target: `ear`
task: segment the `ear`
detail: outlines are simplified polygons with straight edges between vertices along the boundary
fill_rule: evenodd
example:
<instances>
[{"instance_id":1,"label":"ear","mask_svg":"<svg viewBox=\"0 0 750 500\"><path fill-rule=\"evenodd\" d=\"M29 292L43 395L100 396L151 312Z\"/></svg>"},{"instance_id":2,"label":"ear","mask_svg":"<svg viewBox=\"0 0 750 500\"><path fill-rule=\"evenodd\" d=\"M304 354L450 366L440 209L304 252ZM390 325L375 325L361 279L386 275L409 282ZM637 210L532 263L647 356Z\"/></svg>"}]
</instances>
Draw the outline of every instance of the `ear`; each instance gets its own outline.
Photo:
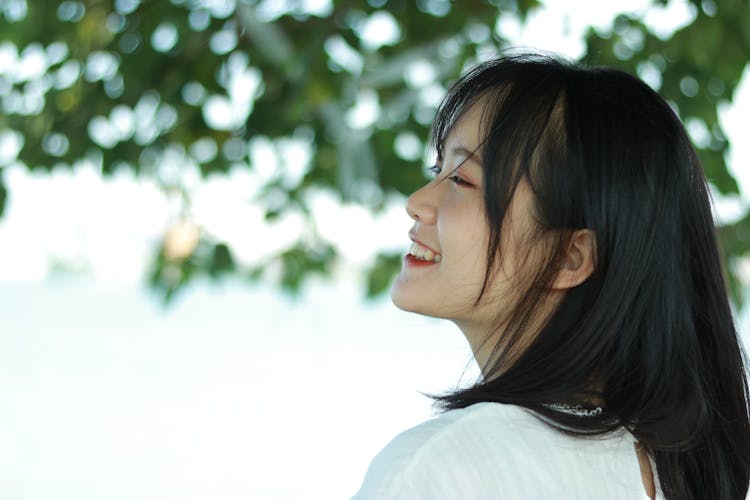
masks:
<instances>
[{"instance_id":1,"label":"ear","mask_svg":"<svg viewBox=\"0 0 750 500\"><path fill-rule=\"evenodd\" d=\"M572 288L580 284L590 277L595 268L596 262L596 243L595 234L590 229L581 229L574 232L565 255L562 261L559 271L552 284L551 289L562 290Z\"/></svg>"}]
</instances>

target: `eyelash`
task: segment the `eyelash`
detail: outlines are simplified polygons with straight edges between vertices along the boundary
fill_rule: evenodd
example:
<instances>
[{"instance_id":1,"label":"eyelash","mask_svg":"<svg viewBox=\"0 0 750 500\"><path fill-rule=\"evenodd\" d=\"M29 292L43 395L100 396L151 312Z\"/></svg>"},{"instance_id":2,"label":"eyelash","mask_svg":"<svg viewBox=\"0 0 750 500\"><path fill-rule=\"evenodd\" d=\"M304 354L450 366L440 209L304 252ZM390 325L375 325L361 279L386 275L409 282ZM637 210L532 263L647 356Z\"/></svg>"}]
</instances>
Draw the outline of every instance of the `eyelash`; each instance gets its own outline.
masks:
<instances>
[{"instance_id":1,"label":"eyelash","mask_svg":"<svg viewBox=\"0 0 750 500\"><path fill-rule=\"evenodd\" d=\"M473 185L461 178L457 175L453 175L448 179L458 186L463 186L468 187ZM439 165L436 164L429 167L428 171L432 173L432 174L436 176L440 174L442 170Z\"/></svg>"},{"instance_id":2,"label":"eyelash","mask_svg":"<svg viewBox=\"0 0 750 500\"><path fill-rule=\"evenodd\" d=\"M470 182L467 182L457 175L453 175L447 178L454 184L458 186L467 187L473 186ZM430 167L429 170L433 175L438 176L444 170L437 164Z\"/></svg>"}]
</instances>

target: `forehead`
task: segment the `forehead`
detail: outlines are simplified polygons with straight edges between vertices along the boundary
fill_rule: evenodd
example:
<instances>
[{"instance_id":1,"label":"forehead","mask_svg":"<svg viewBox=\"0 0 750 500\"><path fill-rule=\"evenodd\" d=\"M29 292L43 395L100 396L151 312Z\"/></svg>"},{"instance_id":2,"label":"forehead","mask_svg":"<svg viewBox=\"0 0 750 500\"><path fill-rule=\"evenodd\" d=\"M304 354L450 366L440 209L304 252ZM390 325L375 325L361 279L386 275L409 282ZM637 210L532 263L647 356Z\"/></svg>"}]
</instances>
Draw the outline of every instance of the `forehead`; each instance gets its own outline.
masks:
<instances>
[{"instance_id":1,"label":"forehead","mask_svg":"<svg viewBox=\"0 0 750 500\"><path fill-rule=\"evenodd\" d=\"M502 89L494 89L494 91L488 91L476 97L474 101L461 110L454 124L449 128L448 133L444 138L443 146L446 148L455 147L456 143L473 151L481 148L487 137L487 127L491 125L492 120L497 110L492 111L502 100L497 98L504 93Z\"/></svg>"},{"instance_id":2,"label":"forehead","mask_svg":"<svg viewBox=\"0 0 750 500\"><path fill-rule=\"evenodd\" d=\"M463 112L451 128L445 140L444 146L446 150L455 147L461 146L473 151L478 148L483 142L485 137L487 102L487 98L480 98Z\"/></svg>"}]
</instances>

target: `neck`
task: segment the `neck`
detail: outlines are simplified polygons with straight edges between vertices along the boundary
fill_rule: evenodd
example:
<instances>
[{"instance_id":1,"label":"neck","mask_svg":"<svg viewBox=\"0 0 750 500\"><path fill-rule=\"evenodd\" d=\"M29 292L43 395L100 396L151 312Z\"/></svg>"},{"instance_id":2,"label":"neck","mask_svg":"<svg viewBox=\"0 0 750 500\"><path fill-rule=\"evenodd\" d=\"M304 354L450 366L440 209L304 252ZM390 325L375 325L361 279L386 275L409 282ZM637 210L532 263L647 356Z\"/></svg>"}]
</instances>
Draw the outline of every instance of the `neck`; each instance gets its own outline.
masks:
<instances>
[{"instance_id":1,"label":"neck","mask_svg":"<svg viewBox=\"0 0 750 500\"><path fill-rule=\"evenodd\" d=\"M503 367L490 374L489 372L497 360L497 356L509 347L511 351L505 356L504 365L510 365L525 351L542 328L564 296L560 291L552 290L538 306L534 314L528 321L524 330L513 345L507 346L510 318L500 319L496 317L486 318L458 319L452 321L459 327L470 346L475 359L485 379L490 375L496 375L504 371Z\"/></svg>"},{"instance_id":2,"label":"neck","mask_svg":"<svg viewBox=\"0 0 750 500\"><path fill-rule=\"evenodd\" d=\"M481 371L483 377L487 378L494 358L502 347L495 352L499 340L502 336L499 330L492 331L486 326L474 323L463 321L454 321L465 337L472 351L474 359Z\"/></svg>"}]
</instances>

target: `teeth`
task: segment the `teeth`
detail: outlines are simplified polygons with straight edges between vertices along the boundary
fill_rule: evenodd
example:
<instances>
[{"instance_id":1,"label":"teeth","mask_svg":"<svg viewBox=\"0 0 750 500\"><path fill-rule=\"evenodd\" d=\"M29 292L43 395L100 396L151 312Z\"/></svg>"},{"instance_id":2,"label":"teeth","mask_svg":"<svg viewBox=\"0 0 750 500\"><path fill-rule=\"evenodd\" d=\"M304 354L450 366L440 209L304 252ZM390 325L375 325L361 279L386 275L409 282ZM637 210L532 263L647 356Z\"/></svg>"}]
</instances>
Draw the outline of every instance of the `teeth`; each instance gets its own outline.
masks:
<instances>
[{"instance_id":1,"label":"teeth","mask_svg":"<svg viewBox=\"0 0 750 500\"><path fill-rule=\"evenodd\" d=\"M441 261L441 255L437 254L432 251L421 246L416 243L412 243L409 249L409 253L419 259L427 261L433 261L437 263Z\"/></svg>"}]
</instances>

